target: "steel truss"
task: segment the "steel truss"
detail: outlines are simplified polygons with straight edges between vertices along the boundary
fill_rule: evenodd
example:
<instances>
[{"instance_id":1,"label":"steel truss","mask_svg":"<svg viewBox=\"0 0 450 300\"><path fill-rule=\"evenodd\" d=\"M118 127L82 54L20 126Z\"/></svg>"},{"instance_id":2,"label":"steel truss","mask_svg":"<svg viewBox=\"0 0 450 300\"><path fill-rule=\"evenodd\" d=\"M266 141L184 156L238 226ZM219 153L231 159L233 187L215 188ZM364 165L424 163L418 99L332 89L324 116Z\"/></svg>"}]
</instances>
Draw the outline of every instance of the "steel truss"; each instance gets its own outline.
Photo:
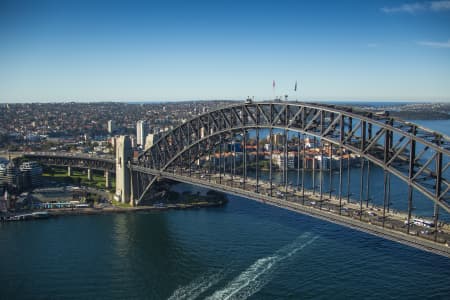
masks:
<instances>
[{"instance_id":1,"label":"steel truss","mask_svg":"<svg viewBox=\"0 0 450 300\"><path fill-rule=\"evenodd\" d=\"M409 215L412 209L412 194L415 189L434 202L436 216L440 207L450 212L450 184L446 177L449 171L450 138L412 123L393 118L386 114L377 114L348 107L320 104L280 102L260 102L234 105L206 113L191 120L168 132L134 162L132 169L138 172L157 175L170 169L183 168L187 176L192 175L193 162L204 156L211 156L211 151L217 146L222 145L224 140L233 140L237 131L241 133L244 146L244 164L243 177L245 186L246 174L246 131L253 130L270 129L270 136L274 130L289 131L317 138L322 143L327 143L336 149L347 150L361 157L361 174L367 173L366 182L361 177L361 210L363 205L363 191L366 184L366 206L369 200L369 189L368 174L372 164L381 167L385 173L385 209L389 207L389 178L391 174L403 180L408 186ZM340 165L339 194L342 199L342 159ZM220 179L225 172L224 167L219 166ZM321 197L324 192L320 189ZM304 177L302 168L302 182ZM270 171L272 163L270 159Z\"/></svg>"}]
</instances>

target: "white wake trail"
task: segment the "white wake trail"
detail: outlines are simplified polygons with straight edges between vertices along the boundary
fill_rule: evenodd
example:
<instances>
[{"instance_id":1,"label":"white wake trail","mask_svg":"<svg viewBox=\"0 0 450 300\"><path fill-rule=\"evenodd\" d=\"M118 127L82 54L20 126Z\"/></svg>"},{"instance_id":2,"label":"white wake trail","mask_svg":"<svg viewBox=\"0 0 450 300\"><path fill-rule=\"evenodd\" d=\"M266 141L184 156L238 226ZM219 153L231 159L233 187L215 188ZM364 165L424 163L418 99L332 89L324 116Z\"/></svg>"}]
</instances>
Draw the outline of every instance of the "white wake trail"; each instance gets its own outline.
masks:
<instances>
[{"instance_id":1,"label":"white wake trail","mask_svg":"<svg viewBox=\"0 0 450 300\"><path fill-rule=\"evenodd\" d=\"M167 300L190 299L195 299L203 293L208 289L219 282L225 275L222 271L218 273L212 273L204 275L196 279L187 285L180 287L176 290L174 292Z\"/></svg>"},{"instance_id":2,"label":"white wake trail","mask_svg":"<svg viewBox=\"0 0 450 300\"><path fill-rule=\"evenodd\" d=\"M259 259L243 272L226 285L226 287L216 292L206 299L212 300L221 299L225 300L234 299L246 299L260 290L271 280L270 276L275 266L282 261L290 257L316 240L317 236L305 241L310 235L308 232L299 237L292 243L282 248L272 255Z\"/></svg>"}]
</instances>

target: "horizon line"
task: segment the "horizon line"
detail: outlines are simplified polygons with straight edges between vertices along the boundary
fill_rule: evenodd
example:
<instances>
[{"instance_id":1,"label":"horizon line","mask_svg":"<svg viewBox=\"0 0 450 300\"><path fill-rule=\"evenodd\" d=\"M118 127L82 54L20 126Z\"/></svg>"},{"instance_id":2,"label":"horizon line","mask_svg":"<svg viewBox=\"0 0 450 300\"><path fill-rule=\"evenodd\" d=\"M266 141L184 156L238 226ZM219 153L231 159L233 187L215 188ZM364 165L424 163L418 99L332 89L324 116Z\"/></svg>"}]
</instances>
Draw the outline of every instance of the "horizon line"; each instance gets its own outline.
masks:
<instances>
[{"instance_id":1,"label":"horizon line","mask_svg":"<svg viewBox=\"0 0 450 300\"><path fill-rule=\"evenodd\" d=\"M87 103L85 104L94 103L126 103L131 104L156 103L160 104L166 102L172 103L189 102L217 102L221 101L230 102L244 102L246 99L183 99L163 100L165 99L157 100L78 100L36 100L14 101L8 102L0 100L0 104L21 104L48 103L46 104L55 103ZM351 98L349 99L335 99L331 98L327 99L318 99L310 98L308 99L289 99L286 101L281 99L282 102L360 102L394 102L417 103L450 103L450 98L436 99L360 99ZM252 101L261 102L273 101L277 99L256 99L252 98Z\"/></svg>"}]
</instances>

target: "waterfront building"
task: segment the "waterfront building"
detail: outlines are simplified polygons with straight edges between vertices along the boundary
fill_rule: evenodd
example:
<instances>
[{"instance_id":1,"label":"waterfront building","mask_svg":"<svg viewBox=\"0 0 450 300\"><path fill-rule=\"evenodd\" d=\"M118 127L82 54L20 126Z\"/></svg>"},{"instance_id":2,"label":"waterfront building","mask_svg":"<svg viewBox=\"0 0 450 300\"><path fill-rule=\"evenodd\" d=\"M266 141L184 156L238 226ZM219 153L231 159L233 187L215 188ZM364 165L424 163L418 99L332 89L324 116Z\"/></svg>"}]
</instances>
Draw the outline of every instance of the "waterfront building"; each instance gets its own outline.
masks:
<instances>
[{"instance_id":1,"label":"waterfront building","mask_svg":"<svg viewBox=\"0 0 450 300\"><path fill-rule=\"evenodd\" d=\"M10 207L10 197L6 188L4 188L3 191L2 195L1 193L0 204L0 212L6 213Z\"/></svg>"},{"instance_id":2,"label":"waterfront building","mask_svg":"<svg viewBox=\"0 0 450 300\"><path fill-rule=\"evenodd\" d=\"M20 165L20 171L21 171L24 178L24 182L26 186L28 186L35 187L40 185L42 181L42 175L43 171L41 166L36 162L32 161L28 161L30 162L25 162Z\"/></svg>"},{"instance_id":3,"label":"waterfront building","mask_svg":"<svg viewBox=\"0 0 450 300\"><path fill-rule=\"evenodd\" d=\"M272 139L271 140L270 136L267 136L268 143L272 145L273 149L276 149L285 144L285 135L281 133L277 133L272 135Z\"/></svg>"},{"instance_id":4,"label":"waterfront building","mask_svg":"<svg viewBox=\"0 0 450 300\"><path fill-rule=\"evenodd\" d=\"M6 163L2 162L1 164L0 162L0 188L3 188L7 186L6 174L6 170L7 162Z\"/></svg>"},{"instance_id":5,"label":"waterfront building","mask_svg":"<svg viewBox=\"0 0 450 300\"><path fill-rule=\"evenodd\" d=\"M7 164L3 179L6 183L8 185L12 187L19 188L19 184L20 180L19 175L20 177L20 172L16 165L15 165L13 161L11 161Z\"/></svg>"},{"instance_id":6,"label":"waterfront building","mask_svg":"<svg viewBox=\"0 0 450 300\"><path fill-rule=\"evenodd\" d=\"M137 122L136 129L137 145L139 146L143 146L145 145L146 129L147 129L146 126L147 125L145 120L140 120Z\"/></svg>"},{"instance_id":7,"label":"waterfront building","mask_svg":"<svg viewBox=\"0 0 450 300\"><path fill-rule=\"evenodd\" d=\"M273 164L277 166L281 169L285 169L285 154L283 153L273 153L272 158ZM293 152L288 152L287 159L287 168L289 169L293 169L296 167L297 159L297 153Z\"/></svg>"},{"instance_id":8,"label":"waterfront building","mask_svg":"<svg viewBox=\"0 0 450 300\"><path fill-rule=\"evenodd\" d=\"M305 138L304 142L305 146L305 148L311 148L312 146L310 139L311 138Z\"/></svg>"},{"instance_id":9,"label":"waterfront building","mask_svg":"<svg viewBox=\"0 0 450 300\"><path fill-rule=\"evenodd\" d=\"M355 155L345 154L347 155L335 155L331 156L327 155L323 155L323 157L321 155L317 155L313 156L312 163L314 166L312 165L308 166L313 168L318 169L322 168L328 170L330 169L335 170L339 169L341 160L342 160L343 169L344 168L351 167L355 165L358 161L359 157ZM323 158L323 162L322 161Z\"/></svg>"},{"instance_id":10,"label":"waterfront building","mask_svg":"<svg viewBox=\"0 0 450 300\"><path fill-rule=\"evenodd\" d=\"M243 151L241 143L237 141L233 141L233 142L227 144L227 146L226 150L230 152L241 152Z\"/></svg>"}]
</instances>

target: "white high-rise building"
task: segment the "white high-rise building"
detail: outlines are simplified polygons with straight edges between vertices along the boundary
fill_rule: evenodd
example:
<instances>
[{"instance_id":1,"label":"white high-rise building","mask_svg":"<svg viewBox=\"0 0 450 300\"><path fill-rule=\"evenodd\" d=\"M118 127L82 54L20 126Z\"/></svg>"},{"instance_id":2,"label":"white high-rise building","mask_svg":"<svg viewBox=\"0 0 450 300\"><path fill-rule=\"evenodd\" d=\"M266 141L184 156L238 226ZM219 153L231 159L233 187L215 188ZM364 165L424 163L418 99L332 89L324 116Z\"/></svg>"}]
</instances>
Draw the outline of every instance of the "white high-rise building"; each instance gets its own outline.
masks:
<instances>
[{"instance_id":1,"label":"white high-rise building","mask_svg":"<svg viewBox=\"0 0 450 300\"><path fill-rule=\"evenodd\" d=\"M156 142L159 137L159 134L148 134L146 137L146 141L144 149L145 149L145 150L149 148Z\"/></svg>"},{"instance_id":2,"label":"white high-rise building","mask_svg":"<svg viewBox=\"0 0 450 300\"><path fill-rule=\"evenodd\" d=\"M113 120L109 120L108 123L108 133L112 134L111 133L115 130L115 122Z\"/></svg>"},{"instance_id":3,"label":"white high-rise building","mask_svg":"<svg viewBox=\"0 0 450 300\"><path fill-rule=\"evenodd\" d=\"M136 131L137 141L137 145L142 146L146 145L145 144L146 130L146 123L144 120L140 120L137 122Z\"/></svg>"},{"instance_id":4,"label":"white high-rise building","mask_svg":"<svg viewBox=\"0 0 450 300\"><path fill-rule=\"evenodd\" d=\"M137 146L137 139L133 136L130 138L131 142L131 146L132 148L136 148Z\"/></svg>"}]
</instances>

